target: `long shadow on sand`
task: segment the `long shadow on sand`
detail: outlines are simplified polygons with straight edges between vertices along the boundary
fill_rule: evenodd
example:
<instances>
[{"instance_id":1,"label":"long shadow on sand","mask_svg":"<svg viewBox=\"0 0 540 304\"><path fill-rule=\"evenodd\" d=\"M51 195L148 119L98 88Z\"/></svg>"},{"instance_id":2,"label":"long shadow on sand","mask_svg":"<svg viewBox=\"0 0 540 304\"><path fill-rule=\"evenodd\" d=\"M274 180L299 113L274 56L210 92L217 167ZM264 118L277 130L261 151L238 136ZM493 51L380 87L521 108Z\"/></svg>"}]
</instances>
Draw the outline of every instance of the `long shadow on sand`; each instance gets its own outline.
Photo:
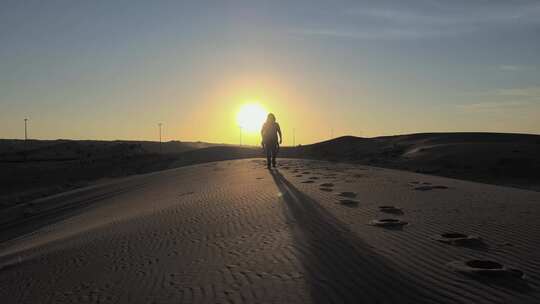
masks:
<instances>
[{"instance_id":1,"label":"long shadow on sand","mask_svg":"<svg viewBox=\"0 0 540 304\"><path fill-rule=\"evenodd\" d=\"M414 277L398 271L392 263L376 253L373 249L350 230L316 201L304 194L296 188L277 171L272 171L272 176L284 199L286 216L295 241L294 246L306 272L306 278L314 303L401 303L405 302L410 303L426 301L437 301L437 291L426 292L427 287L415 281Z\"/></svg>"}]
</instances>

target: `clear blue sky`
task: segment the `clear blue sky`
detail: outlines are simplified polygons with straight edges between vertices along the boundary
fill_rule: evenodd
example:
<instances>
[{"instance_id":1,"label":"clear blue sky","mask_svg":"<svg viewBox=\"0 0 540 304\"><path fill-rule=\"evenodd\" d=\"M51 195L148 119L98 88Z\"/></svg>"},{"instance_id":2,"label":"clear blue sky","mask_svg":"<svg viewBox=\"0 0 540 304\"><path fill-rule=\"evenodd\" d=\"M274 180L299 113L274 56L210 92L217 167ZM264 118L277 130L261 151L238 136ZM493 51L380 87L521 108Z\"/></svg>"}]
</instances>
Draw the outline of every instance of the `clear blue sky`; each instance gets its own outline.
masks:
<instances>
[{"instance_id":1,"label":"clear blue sky","mask_svg":"<svg viewBox=\"0 0 540 304\"><path fill-rule=\"evenodd\" d=\"M540 1L443 1L431 0L391 1L197 1L14 1L6 0L0 5L0 138L20 138L23 134L23 117L30 117L30 136L36 138L156 139L157 122L163 122L167 139L237 142L234 114L242 103L255 99L277 115L286 134L297 129L297 142L306 143L326 139L333 128L335 136L347 134L366 136L438 131L484 131L540 133Z\"/></svg>"}]
</instances>

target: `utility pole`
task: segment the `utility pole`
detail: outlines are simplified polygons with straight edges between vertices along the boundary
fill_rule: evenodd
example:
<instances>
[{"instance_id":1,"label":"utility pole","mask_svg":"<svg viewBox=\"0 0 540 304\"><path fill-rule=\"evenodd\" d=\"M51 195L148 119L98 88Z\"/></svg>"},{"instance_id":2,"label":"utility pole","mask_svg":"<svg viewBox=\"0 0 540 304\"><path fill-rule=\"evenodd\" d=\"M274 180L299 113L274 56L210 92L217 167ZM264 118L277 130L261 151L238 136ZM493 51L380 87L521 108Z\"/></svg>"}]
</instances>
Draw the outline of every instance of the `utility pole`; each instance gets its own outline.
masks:
<instances>
[{"instance_id":1,"label":"utility pole","mask_svg":"<svg viewBox=\"0 0 540 304\"><path fill-rule=\"evenodd\" d=\"M24 130L25 138L25 142L26 142L28 138L27 133L27 126L28 118L24 118L25 132Z\"/></svg>"},{"instance_id":2,"label":"utility pole","mask_svg":"<svg viewBox=\"0 0 540 304\"><path fill-rule=\"evenodd\" d=\"M162 123L158 123L159 131L159 148L161 154L162 152Z\"/></svg>"},{"instance_id":3,"label":"utility pole","mask_svg":"<svg viewBox=\"0 0 540 304\"><path fill-rule=\"evenodd\" d=\"M24 150L23 155L25 163L27 159L27 149L28 151L27 143L28 135L27 130L27 126L28 118L24 118L24 134L25 138L24 143Z\"/></svg>"}]
</instances>

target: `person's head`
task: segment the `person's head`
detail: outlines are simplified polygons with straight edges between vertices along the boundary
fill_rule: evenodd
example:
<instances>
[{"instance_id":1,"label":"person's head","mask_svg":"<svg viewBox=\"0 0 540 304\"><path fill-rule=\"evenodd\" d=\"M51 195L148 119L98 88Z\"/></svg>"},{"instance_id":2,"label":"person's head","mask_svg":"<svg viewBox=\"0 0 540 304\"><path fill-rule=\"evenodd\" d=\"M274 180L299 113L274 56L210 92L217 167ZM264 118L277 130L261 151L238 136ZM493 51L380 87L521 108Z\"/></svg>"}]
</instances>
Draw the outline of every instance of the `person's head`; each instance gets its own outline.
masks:
<instances>
[{"instance_id":1,"label":"person's head","mask_svg":"<svg viewBox=\"0 0 540 304\"><path fill-rule=\"evenodd\" d=\"M267 116L267 122L275 122L276 120L275 115L273 113L269 113Z\"/></svg>"}]
</instances>

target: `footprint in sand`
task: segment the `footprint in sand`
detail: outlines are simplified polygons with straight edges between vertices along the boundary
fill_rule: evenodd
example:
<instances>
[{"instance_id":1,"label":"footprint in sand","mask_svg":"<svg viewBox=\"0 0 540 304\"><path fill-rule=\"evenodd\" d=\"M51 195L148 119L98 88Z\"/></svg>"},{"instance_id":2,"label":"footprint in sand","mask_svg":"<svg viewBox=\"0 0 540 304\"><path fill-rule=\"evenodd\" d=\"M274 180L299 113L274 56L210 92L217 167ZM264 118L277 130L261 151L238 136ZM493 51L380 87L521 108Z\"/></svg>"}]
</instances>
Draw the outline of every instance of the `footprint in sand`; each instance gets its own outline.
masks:
<instances>
[{"instance_id":1,"label":"footprint in sand","mask_svg":"<svg viewBox=\"0 0 540 304\"><path fill-rule=\"evenodd\" d=\"M303 177L303 175L301 174L297 174L299 175L295 175L295 177Z\"/></svg>"},{"instance_id":2,"label":"footprint in sand","mask_svg":"<svg viewBox=\"0 0 540 304\"><path fill-rule=\"evenodd\" d=\"M343 199L339 201L340 204L347 207L357 207L359 204L359 202L355 200L347 199Z\"/></svg>"},{"instance_id":3,"label":"footprint in sand","mask_svg":"<svg viewBox=\"0 0 540 304\"><path fill-rule=\"evenodd\" d=\"M314 183L314 181L312 180L305 180L307 181L303 181L301 182L307 184L310 183Z\"/></svg>"},{"instance_id":4,"label":"footprint in sand","mask_svg":"<svg viewBox=\"0 0 540 304\"><path fill-rule=\"evenodd\" d=\"M384 206L379 206L379 211L392 214L396 214L400 215L404 214L403 210L397 207L393 206L386 205Z\"/></svg>"},{"instance_id":5,"label":"footprint in sand","mask_svg":"<svg viewBox=\"0 0 540 304\"><path fill-rule=\"evenodd\" d=\"M353 192L341 192L337 195L341 197L351 198L355 198L357 197L357 193Z\"/></svg>"},{"instance_id":6,"label":"footprint in sand","mask_svg":"<svg viewBox=\"0 0 540 304\"><path fill-rule=\"evenodd\" d=\"M408 224L408 222L397 219L391 218L385 218L383 219L376 219L369 222L370 225L388 228L392 228L401 227Z\"/></svg>"},{"instance_id":7,"label":"footprint in sand","mask_svg":"<svg viewBox=\"0 0 540 304\"><path fill-rule=\"evenodd\" d=\"M188 191L190 192L184 192L179 194L180 197L190 195L196 193L192 191Z\"/></svg>"},{"instance_id":8,"label":"footprint in sand","mask_svg":"<svg viewBox=\"0 0 540 304\"><path fill-rule=\"evenodd\" d=\"M491 278L510 278L520 279L525 278L525 274L520 270L507 267L497 262L489 260L469 260L467 261L456 261L448 263L451 268L458 272L468 275Z\"/></svg>"},{"instance_id":9,"label":"footprint in sand","mask_svg":"<svg viewBox=\"0 0 540 304\"><path fill-rule=\"evenodd\" d=\"M331 183L324 183L320 184L319 190L327 192L332 192L333 190L333 188L331 188L335 185Z\"/></svg>"},{"instance_id":10,"label":"footprint in sand","mask_svg":"<svg viewBox=\"0 0 540 304\"><path fill-rule=\"evenodd\" d=\"M310 177L309 179L314 180L318 180L319 178L320 177L312 176L314 177Z\"/></svg>"},{"instance_id":11,"label":"footprint in sand","mask_svg":"<svg viewBox=\"0 0 540 304\"><path fill-rule=\"evenodd\" d=\"M310 174L310 172L309 171L306 171L302 172L302 174Z\"/></svg>"},{"instance_id":12,"label":"footprint in sand","mask_svg":"<svg viewBox=\"0 0 540 304\"><path fill-rule=\"evenodd\" d=\"M429 191L435 189L449 189L447 188L449 187L440 185L432 186L426 185L428 186L419 186L414 188L414 190L421 191Z\"/></svg>"},{"instance_id":13,"label":"footprint in sand","mask_svg":"<svg viewBox=\"0 0 540 304\"><path fill-rule=\"evenodd\" d=\"M443 233L434 237L437 241L448 244L458 246L485 246L485 245L480 237L475 235L468 235L460 233L454 232L449 232L447 233Z\"/></svg>"}]
</instances>

